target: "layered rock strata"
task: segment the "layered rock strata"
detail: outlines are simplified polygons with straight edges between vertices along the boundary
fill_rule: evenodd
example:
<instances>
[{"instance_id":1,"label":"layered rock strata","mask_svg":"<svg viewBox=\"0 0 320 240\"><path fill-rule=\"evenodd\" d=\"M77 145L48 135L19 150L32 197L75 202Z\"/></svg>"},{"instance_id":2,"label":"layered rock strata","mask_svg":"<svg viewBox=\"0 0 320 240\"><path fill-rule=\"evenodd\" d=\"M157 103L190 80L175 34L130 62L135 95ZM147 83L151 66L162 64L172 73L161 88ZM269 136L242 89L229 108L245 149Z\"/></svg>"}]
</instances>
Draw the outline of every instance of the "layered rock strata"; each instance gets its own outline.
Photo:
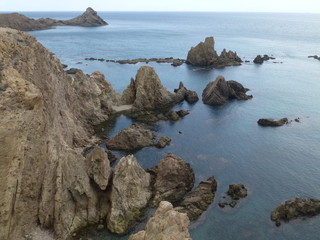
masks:
<instances>
[{"instance_id":1,"label":"layered rock strata","mask_svg":"<svg viewBox=\"0 0 320 240\"><path fill-rule=\"evenodd\" d=\"M194 66L202 66L221 67L239 65L241 65L242 60L241 59L236 53L231 51L227 52L225 49L221 52L220 57L217 53L214 47L215 42L213 37L207 37L204 42L200 42L196 47L192 47L188 53L187 59L186 63L187 63Z\"/></svg>"},{"instance_id":2,"label":"layered rock strata","mask_svg":"<svg viewBox=\"0 0 320 240\"><path fill-rule=\"evenodd\" d=\"M214 81L208 83L202 94L202 99L205 104L214 105L221 105L226 103L230 100L232 99L243 100L247 100L252 98L252 95L246 95L246 92L250 90L246 88L245 88L239 83L232 80L228 81L227 82L223 76L219 75Z\"/></svg>"}]
</instances>

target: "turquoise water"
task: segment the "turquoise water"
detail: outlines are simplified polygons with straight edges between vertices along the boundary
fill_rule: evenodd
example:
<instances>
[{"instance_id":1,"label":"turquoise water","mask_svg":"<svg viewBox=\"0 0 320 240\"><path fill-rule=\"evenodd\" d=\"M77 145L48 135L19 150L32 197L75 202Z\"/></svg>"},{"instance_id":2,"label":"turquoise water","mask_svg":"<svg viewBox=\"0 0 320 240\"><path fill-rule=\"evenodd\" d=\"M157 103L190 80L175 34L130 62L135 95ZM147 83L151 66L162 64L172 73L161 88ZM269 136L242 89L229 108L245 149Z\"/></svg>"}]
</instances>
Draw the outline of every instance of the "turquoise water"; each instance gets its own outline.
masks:
<instances>
[{"instance_id":1,"label":"turquoise water","mask_svg":"<svg viewBox=\"0 0 320 240\"><path fill-rule=\"evenodd\" d=\"M320 239L320 217L296 220L282 225L278 229L270 220L270 213L280 203L294 197L311 197L320 198L320 77L320 62L306 56L320 54L320 15L310 14L234 13L157 13L103 12L99 14L111 25L103 27L86 28L82 27L60 27L51 30L31 32L45 46L57 55L64 64L82 69L87 73L98 70L104 73L108 81L120 92L129 84L130 77L134 77L138 68L144 64L128 65L84 61L85 57L93 57L111 59L129 59L141 57L166 57L185 58L189 49L207 36L215 36L217 52L224 48L235 51L244 59L252 60L258 54L266 54L273 55L278 63L270 61L258 66L248 62L241 66L207 71L194 71L195 68L185 65L175 68L167 64L152 63L164 85L172 92L182 80L187 88L197 91L200 96L207 83L221 74L228 80L235 80L250 88L254 99L246 101L234 101L219 107L206 106L200 101L193 105L182 103L174 108L179 109L189 109L191 114L176 123L159 122L153 127L160 136L169 136L172 140L172 144L164 149L146 148L137 152L136 156L143 167L154 166L168 152L172 152L188 161L195 170L197 183L214 175L219 183L216 199L209 209L190 229L193 240L270 239ZM237 208L230 210L221 209L216 205L230 183L243 183L248 187L250 194ZM293 119L300 116L301 123L294 122L281 128L263 128L258 126L256 122L261 117L284 118ZM129 126L132 121L124 116L120 116L106 134L111 137L122 128ZM32 17L51 17L65 19L78 15L79 13L25 13ZM119 239L105 234L94 239Z\"/></svg>"}]
</instances>

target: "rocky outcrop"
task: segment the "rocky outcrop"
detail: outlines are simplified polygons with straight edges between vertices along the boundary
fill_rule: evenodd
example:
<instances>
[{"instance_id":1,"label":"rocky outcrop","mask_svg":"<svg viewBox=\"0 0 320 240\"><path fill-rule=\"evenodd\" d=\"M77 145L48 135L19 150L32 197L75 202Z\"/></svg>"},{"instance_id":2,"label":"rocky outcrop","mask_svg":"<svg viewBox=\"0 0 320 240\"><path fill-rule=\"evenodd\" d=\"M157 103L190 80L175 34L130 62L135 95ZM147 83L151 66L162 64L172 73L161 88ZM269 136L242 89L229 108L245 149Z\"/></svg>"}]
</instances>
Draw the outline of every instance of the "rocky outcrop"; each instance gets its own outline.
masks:
<instances>
[{"instance_id":1,"label":"rocky outcrop","mask_svg":"<svg viewBox=\"0 0 320 240\"><path fill-rule=\"evenodd\" d=\"M58 20L47 18L43 18L36 20L17 13L4 14L0 14L0 27L6 27L24 31L42 30L49 29L55 26L68 26L66 25L75 26L102 26L107 24L103 19L98 16L96 11L89 7L82 15L72 19L68 20Z\"/></svg>"},{"instance_id":2,"label":"rocky outcrop","mask_svg":"<svg viewBox=\"0 0 320 240\"><path fill-rule=\"evenodd\" d=\"M199 99L197 93L195 91L189 90L186 88L182 82L179 83L179 87L178 89L174 89L174 92L177 93L180 91L180 92L184 92L185 93L184 98L187 102L191 104L197 102Z\"/></svg>"},{"instance_id":3,"label":"rocky outcrop","mask_svg":"<svg viewBox=\"0 0 320 240\"><path fill-rule=\"evenodd\" d=\"M281 220L284 221L288 221L301 217L311 217L320 214L320 200L316 199L312 199L294 198L296 199L286 201L286 202L278 206L271 214L271 220L274 221L277 226L281 226Z\"/></svg>"},{"instance_id":4,"label":"rocky outcrop","mask_svg":"<svg viewBox=\"0 0 320 240\"><path fill-rule=\"evenodd\" d=\"M137 150L146 147L151 146L155 146L161 148L166 146L171 143L171 139L167 137L163 137L156 141L156 136L145 124L135 123L127 128L120 131L116 136L109 140L106 144L108 149L115 150L119 150L128 151Z\"/></svg>"},{"instance_id":5,"label":"rocky outcrop","mask_svg":"<svg viewBox=\"0 0 320 240\"><path fill-rule=\"evenodd\" d=\"M261 64L265 61L267 61L271 59L273 60L276 58L272 57L271 57L267 55L260 56L262 55L257 55L255 59L252 61L256 64Z\"/></svg>"},{"instance_id":6,"label":"rocky outcrop","mask_svg":"<svg viewBox=\"0 0 320 240\"><path fill-rule=\"evenodd\" d=\"M308 58L313 58L320 61L320 56L316 55L312 55L314 56L308 56Z\"/></svg>"},{"instance_id":7,"label":"rocky outcrop","mask_svg":"<svg viewBox=\"0 0 320 240\"><path fill-rule=\"evenodd\" d=\"M219 205L219 207L223 208L228 205L233 208L236 206L241 198L245 198L247 195L247 190L243 184L231 184L230 183L229 188L226 194L228 196L223 196L218 205Z\"/></svg>"},{"instance_id":8,"label":"rocky outcrop","mask_svg":"<svg viewBox=\"0 0 320 240\"><path fill-rule=\"evenodd\" d=\"M243 100L247 100L252 98L252 95L246 95L246 93L249 89L245 88L239 83L235 81L231 80L230 81L226 81L224 77L220 75L216 79L216 80L209 83L208 84L204 90L202 94L202 99L205 104L214 105L220 105L224 104L230 100L231 99Z\"/></svg>"},{"instance_id":9,"label":"rocky outcrop","mask_svg":"<svg viewBox=\"0 0 320 240\"><path fill-rule=\"evenodd\" d=\"M113 182L112 187L110 200L111 202L111 209L107 221L107 227L112 233L122 234L126 233L132 223L140 218L143 213L143 210L146 208L151 197L150 178L150 174L144 171L139 165L136 159L133 155L129 155L129 156L122 158L114 170Z\"/></svg>"},{"instance_id":10,"label":"rocky outcrop","mask_svg":"<svg viewBox=\"0 0 320 240\"><path fill-rule=\"evenodd\" d=\"M179 66L186 62L186 60L180 59L179 58L175 59L173 57L165 58L139 58L135 59L119 60L115 60L100 58L95 58L91 57L89 58L85 58L85 60L90 61L94 61L107 62L123 64L131 64L144 63L148 64L149 62L164 63L171 63L172 66Z\"/></svg>"},{"instance_id":11,"label":"rocky outcrop","mask_svg":"<svg viewBox=\"0 0 320 240\"><path fill-rule=\"evenodd\" d=\"M161 201L169 201L174 203L182 199L183 196L193 188L194 184L195 178L193 170L190 165L180 158L169 152L166 157L159 162L156 175L154 187L154 198L152 202L153 206L157 206Z\"/></svg>"},{"instance_id":12,"label":"rocky outcrop","mask_svg":"<svg viewBox=\"0 0 320 240\"><path fill-rule=\"evenodd\" d=\"M131 236L128 240L174 240L172 239L179 240L191 240L190 235L188 229L189 224L189 220L186 214L175 211L171 203L165 201L161 201L158 208L154 214L149 220L144 231L141 231Z\"/></svg>"},{"instance_id":13,"label":"rocky outcrop","mask_svg":"<svg viewBox=\"0 0 320 240\"><path fill-rule=\"evenodd\" d=\"M135 110L137 111L133 111L125 113L125 115L139 122L147 123L160 121L161 120L166 121L170 121L174 122L179 120L190 113L189 112L188 110L184 110L174 111L173 110L169 111L147 111L141 110L143 111Z\"/></svg>"},{"instance_id":14,"label":"rocky outcrop","mask_svg":"<svg viewBox=\"0 0 320 240\"><path fill-rule=\"evenodd\" d=\"M105 190L107 188L112 171L110 166L110 162L108 158L108 155L103 148L97 146L86 156L87 172L90 178L99 186L101 190Z\"/></svg>"},{"instance_id":15,"label":"rocky outcrop","mask_svg":"<svg viewBox=\"0 0 320 240\"><path fill-rule=\"evenodd\" d=\"M204 211L206 211L214 199L216 190L217 190L217 183L214 177L212 176L206 181L202 181L196 189L183 198L183 200L177 205L179 206L174 209L179 212L186 213L191 221L193 221L199 218Z\"/></svg>"},{"instance_id":16,"label":"rocky outcrop","mask_svg":"<svg viewBox=\"0 0 320 240\"><path fill-rule=\"evenodd\" d=\"M90 178L88 172L87 162L82 153L85 147L94 145L95 139L91 138L93 131L92 124L107 119L111 113L110 106L116 104L117 96L109 83L105 81L102 74L97 72L89 75L79 72L72 76L68 75L64 70L59 60L28 34L7 28L0 28L0 85L1 89L0 106L0 182L0 206L1 210L0 219L0 239L16 239L33 229L37 223L44 229L53 229L58 239L64 239L77 228L82 227L89 223L94 223L106 217L108 207L105 194Z\"/></svg>"},{"instance_id":17,"label":"rocky outcrop","mask_svg":"<svg viewBox=\"0 0 320 240\"><path fill-rule=\"evenodd\" d=\"M202 66L221 67L228 66L241 65L242 60L241 59L241 58L237 56L236 52L229 51L228 53L225 49L224 49L219 56L215 50L214 46L215 42L213 37L207 37L204 42L200 42L196 47L192 47L188 53L187 60L186 62L191 65L196 66Z\"/></svg>"},{"instance_id":18,"label":"rocky outcrop","mask_svg":"<svg viewBox=\"0 0 320 240\"><path fill-rule=\"evenodd\" d=\"M266 126L277 127L282 126L288 123L288 119L287 118L283 118L279 120L270 119L262 118L263 119L259 119L257 123L261 126Z\"/></svg>"},{"instance_id":19,"label":"rocky outcrop","mask_svg":"<svg viewBox=\"0 0 320 240\"><path fill-rule=\"evenodd\" d=\"M157 74L153 68L148 66L142 66L138 71L135 80L131 80L131 83L123 93L122 98L122 104L132 104L134 108L141 110L154 110L167 108L171 107L177 103L183 101L185 96L185 89L179 89L176 93L172 93L167 90L161 83L159 78Z\"/></svg>"}]
</instances>

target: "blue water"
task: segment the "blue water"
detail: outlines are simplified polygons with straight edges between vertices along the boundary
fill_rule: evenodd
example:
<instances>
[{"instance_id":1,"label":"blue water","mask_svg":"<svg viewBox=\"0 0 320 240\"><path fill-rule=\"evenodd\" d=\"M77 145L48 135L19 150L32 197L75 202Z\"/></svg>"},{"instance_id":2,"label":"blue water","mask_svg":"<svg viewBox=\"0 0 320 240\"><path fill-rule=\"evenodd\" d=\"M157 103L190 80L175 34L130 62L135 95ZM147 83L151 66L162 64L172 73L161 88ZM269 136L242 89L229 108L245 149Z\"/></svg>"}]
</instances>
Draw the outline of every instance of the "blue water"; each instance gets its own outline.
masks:
<instances>
[{"instance_id":1,"label":"blue water","mask_svg":"<svg viewBox=\"0 0 320 240\"><path fill-rule=\"evenodd\" d=\"M188 161L195 170L197 182L214 175L219 183L216 199L209 209L197 222L192 224L191 235L194 240L275 239L320 239L320 217L295 220L278 228L270 221L270 213L279 203L294 197L309 197L320 198L320 62L306 56L320 54L320 15L312 14L232 13L151 13L103 12L99 14L111 25L102 27L59 27L50 30L31 32L42 44L56 54L64 64L82 69L88 74L97 70L104 73L107 80L121 93L142 64L130 65L121 65L113 63L84 61L86 57L113 59L129 59L141 57L166 57L185 58L189 49L207 36L214 36L218 53L224 48L235 51L244 59L252 60L258 54L267 54L275 56L277 64L270 61L258 66L248 62L241 66L207 71L194 71L195 68L185 65L175 68L167 64L152 63L164 85L172 92L182 80L187 88L197 91L200 96L207 83L221 74L228 80L234 79L250 89L254 99L246 101L234 101L219 107L206 106L200 101L193 105L182 103L174 108L179 109L189 109L192 113L176 123L159 122L154 127L158 135L172 137L172 144L164 149L146 148L137 152L136 156L143 167L154 166L168 152L172 152ZM250 194L237 208L230 210L220 209L217 205L222 193L226 191L230 183L243 183L248 187ZM300 116L301 123L294 122L281 128L263 128L258 126L256 122L261 117L284 118L293 119ZM24 13L33 18L46 17L65 19L77 16L78 12L56 13ZM115 121L115 125L108 131L108 136L113 136L122 128L129 126L132 121L122 115ZM94 239L117 239L114 237L105 235Z\"/></svg>"}]
</instances>

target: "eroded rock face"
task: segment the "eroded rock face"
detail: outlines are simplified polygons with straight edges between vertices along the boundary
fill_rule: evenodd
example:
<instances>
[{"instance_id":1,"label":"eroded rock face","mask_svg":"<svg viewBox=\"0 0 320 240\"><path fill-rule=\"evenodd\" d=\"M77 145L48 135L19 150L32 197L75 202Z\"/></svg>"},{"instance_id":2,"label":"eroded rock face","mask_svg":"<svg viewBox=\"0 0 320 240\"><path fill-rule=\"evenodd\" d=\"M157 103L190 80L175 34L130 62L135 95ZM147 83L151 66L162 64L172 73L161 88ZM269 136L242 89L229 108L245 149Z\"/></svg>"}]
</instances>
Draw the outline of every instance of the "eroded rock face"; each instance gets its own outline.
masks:
<instances>
[{"instance_id":1,"label":"eroded rock face","mask_svg":"<svg viewBox=\"0 0 320 240\"><path fill-rule=\"evenodd\" d=\"M148 66L142 66L138 71L135 80L131 80L131 83L123 93L122 98L122 104L132 104L136 109L143 110L155 110L160 109L169 108L173 106L177 103L183 101L185 96L185 91L186 90L182 89L174 93L169 92L161 83L159 78L157 74L153 68Z\"/></svg>"},{"instance_id":2,"label":"eroded rock face","mask_svg":"<svg viewBox=\"0 0 320 240\"><path fill-rule=\"evenodd\" d=\"M183 200L177 205L179 206L174 209L179 212L186 213L191 221L193 221L199 218L204 211L206 211L214 199L216 190L217 190L217 183L214 177L212 176L206 181L202 181L196 189L183 198Z\"/></svg>"},{"instance_id":3,"label":"eroded rock face","mask_svg":"<svg viewBox=\"0 0 320 240\"><path fill-rule=\"evenodd\" d=\"M110 200L111 202L111 209L107 221L107 226L110 231L117 234L124 234L133 222L139 219L143 213L143 210L146 208L151 197L150 174L146 172L142 169L133 155L126 156L128 157L123 157L115 168L114 171L113 181Z\"/></svg>"},{"instance_id":4,"label":"eroded rock face","mask_svg":"<svg viewBox=\"0 0 320 240\"><path fill-rule=\"evenodd\" d=\"M146 226L146 231L141 231L131 236L128 240L191 240L189 232L188 233L189 220L187 215L174 210L172 204L165 201L161 201L158 208L154 215L150 218Z\"/></svg>"},{"instance_id":5,"label":"eroded rock face","mask_svg":"<svg viewBox=\"0 0 320 240\"><path fill-rule=\"evenodd\" d=\"M193 170L190 165L180 158L169 152L166 157L159 162L157 169L157 173L154 186L155 195L152 204L156 206L162 201L169 201L174 203L182 199L183 196L193 188L194 184L195 178Z\"/></svg>"},{"instance_id":6,"label":"eroded rock face","mask_svg":"<svg viewBox=\"0 0 320 240\"><path fill-rule=\"evenodd\" d=\"M72 231L89 223L95 223L107 215L107 201L100 201L103 197L104 192L91 185L87 170L85 157L82 155L83 147L95 144L90 137L93 131L91 123L104 119L108 119L110 112L107 104L115 104L111 98L103 96L104 92L114 91L106 81L101 82L103 75L97 73L88 76L81 73L71 76L67 75L58 59L28 34L7 28L0 28L0 60L1 64L0 77L1 94L0 101L0 157L1 161L0 174L0 205L1 209L0 220L0 239L16 239L32 229L37 222L44 228L53 229L58 238L65 239Z\"/></svg>"},{"instance_id":7,"label":"eroded rock face","mask_svg":"<svg viewBox=\"0 0 320 240\"><path fill-rule=\"evenodd\" d=\"M257 123L261 126L266 126L277 127L282 126L288 123L288 118L283 118L279 120L275 120L270 118L269 119L263 118L261 119L259 119Z\"/></svg>"},{"instance_id":8,"label":"eroded rock face","mask_svg":"<svg viewBox=\"0 0 320 240\"><path fill-rule=\"evenodd\" d=\"M271 214L271 220L274 221L277 226L281 226L281 220L285 221L289 221L296 218L303 217L311 217L320 214L320 200L316 199L312 199L294 198L296 199L286 201L286 202L278 206Z\"/></svg>"},{"instance_id":9,"label":"eroded rock face","mask_svg":"<svg viewBox=\"0 0 320 240\"><path fill-rule=\"evenodd\" d=\"M248 193L247 189L246 188L243 184L231 184L230 183L229 188L226 194L228 196L224 196L222 200L221 199L218 205L219 205L219 207L223 208L228 205L229 206L233 208L237 205L240 199L247 197Z\"/></svg>"},{"instance_id":10,"label":"eroded rock face","mask_svg":"<svg viewBox=\"0 0 320 240\"><path fill-rule=\"evenodd\" d=\"M239 83L235 81L231 80L230 81L226 81L224 77L220 75L213 81L209 83L208 84L204 90L202 94L202 99L205 104L214 105L221 105L226 103L231 99L243 100L247 100L252 98L252 95L246 95L246 93L249 89L245 88Z\"/></svg>"},{"instance_id":11,"label":"eroded rock face","mask_svg":"<svg viewBox=\"0 0 320 240\"><path fill-rule=\"evenodd\" d=\"M103 19L98 16L96 11L89 7L82 15L72 19L68 20L58 20L47 18L43 18L36 20L17 13L4 14L0 14L0 27L7 27L19 30L26 31L40 30L49 29L55 26L64 26L68 25L77 26L98 26L109 25Z\"/></svg>"},{"instance_id":12,"label":"eroded rock face","mask_svg":"<svg viewBox=\"0 0 320 240\"><path fill-rule=\"evenodd\" d=\"M107 188L112 171L110 166L110 162L108 158L108 155L103 148L96 146L86 157L86 163L88 167L88 170L87 170L89 177L97 183L101 190L105 190Z\"/></svg>"},{"instance_id":13,"label":"eroded rock face","mask_svg":"<svg viewBox=\"0 0 320 240\"><path fill-rule=\"evenodd\" d=\"M224 49L219 56L215 50L214 46L215 42L213 37L207 37L204 42L200 42L196 47L192 47L188 53L187 59L187 63L194 66L204 66L221 67L228 66L241 65L242 60L241 59L241 58L237 56L236 52L228 51L228 52Z\"/></svg>"}]
</instances>

